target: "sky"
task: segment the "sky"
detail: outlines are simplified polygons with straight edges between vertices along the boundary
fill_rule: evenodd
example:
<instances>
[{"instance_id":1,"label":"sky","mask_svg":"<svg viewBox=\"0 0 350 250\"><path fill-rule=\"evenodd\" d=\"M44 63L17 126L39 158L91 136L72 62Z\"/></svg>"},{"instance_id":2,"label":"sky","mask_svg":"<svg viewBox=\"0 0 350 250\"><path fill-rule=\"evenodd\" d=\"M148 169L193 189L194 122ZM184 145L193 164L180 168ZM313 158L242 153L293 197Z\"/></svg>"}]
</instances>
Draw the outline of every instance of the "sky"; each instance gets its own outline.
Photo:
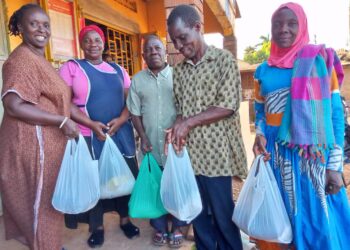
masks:
<instances>
[{"instance_id":1,"label":"sky","mask_svg":"<svg viewBox=\"0 0 350 250\"><path fill-rule=\"evenodd\" d=\"M292 0L295 2L301 4L308 18L309 34L311 43L315 43L315 34L317 43L323 43L330 47L337 49L341 48L345 48L349 49L349 6L350 0ZM238 46L238 58L243 59L244 49L249 46L254 46L260 42L259 36L265 36L270 35L271 21L271 17L274 11L279 5L289 1L283 0L237 0L241 15L241 18L237 19L235 28ZM222 39L222 35L206 35L206 40L209 44L213 44L217 45L221 43Z\"/></svg>"}]
</instances>

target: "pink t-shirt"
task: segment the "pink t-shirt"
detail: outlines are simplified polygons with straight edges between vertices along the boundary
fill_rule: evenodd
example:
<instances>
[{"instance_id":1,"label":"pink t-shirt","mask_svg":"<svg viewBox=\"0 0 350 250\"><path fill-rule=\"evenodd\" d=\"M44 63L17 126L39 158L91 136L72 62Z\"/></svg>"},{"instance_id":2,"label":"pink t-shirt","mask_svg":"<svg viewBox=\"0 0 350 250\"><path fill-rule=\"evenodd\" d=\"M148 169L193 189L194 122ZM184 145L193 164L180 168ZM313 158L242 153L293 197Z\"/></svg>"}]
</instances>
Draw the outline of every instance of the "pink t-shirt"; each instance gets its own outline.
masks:
<instances>
[{"instance_id":1,"label":"pink t-shirt","mask_svg":"<svg viewBox=\"0 0 350 250\"><path fill-rule=\"evenodd\" d=\"M78 64L73 61L69 61L64 63L60 69L59 74L69 87L71 87L73 96L72 97L72 102L77 105L85 105L87 97L89 87L88 80L86 76ZM105 62L101 62L103 63L96 65L90 64L94 67L100 71L107 72L115 72L115 70L112 66ZM125 69L121 67L123 73L124 79L124 88L127 89L131 86L131 81L129 76ZM91 136L91 130L88 128L79 124L80 130L83 136ZM85 107L80 107L81 111L86 114Z\"/></svg>"}]
</instances>

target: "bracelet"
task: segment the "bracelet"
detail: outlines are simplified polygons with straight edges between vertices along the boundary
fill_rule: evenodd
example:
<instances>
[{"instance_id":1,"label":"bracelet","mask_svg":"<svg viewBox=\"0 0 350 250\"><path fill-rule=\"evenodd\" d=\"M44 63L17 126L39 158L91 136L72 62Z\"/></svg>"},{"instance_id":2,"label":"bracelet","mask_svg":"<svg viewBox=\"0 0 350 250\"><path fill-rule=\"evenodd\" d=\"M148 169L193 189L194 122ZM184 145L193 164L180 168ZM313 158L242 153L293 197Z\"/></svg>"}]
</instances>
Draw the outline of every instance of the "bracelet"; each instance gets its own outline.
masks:
<instances>
[{"instance_id":1,"label":"bracelet","mask_svg":"<svg viewBox=\"0 0 350 250\"><path fill-rule=\"evenodd\" d=\"M69 118L67 117L65 117L59 127L59 129L61 129L67 121Z\"/></svg>"}]
</instances>

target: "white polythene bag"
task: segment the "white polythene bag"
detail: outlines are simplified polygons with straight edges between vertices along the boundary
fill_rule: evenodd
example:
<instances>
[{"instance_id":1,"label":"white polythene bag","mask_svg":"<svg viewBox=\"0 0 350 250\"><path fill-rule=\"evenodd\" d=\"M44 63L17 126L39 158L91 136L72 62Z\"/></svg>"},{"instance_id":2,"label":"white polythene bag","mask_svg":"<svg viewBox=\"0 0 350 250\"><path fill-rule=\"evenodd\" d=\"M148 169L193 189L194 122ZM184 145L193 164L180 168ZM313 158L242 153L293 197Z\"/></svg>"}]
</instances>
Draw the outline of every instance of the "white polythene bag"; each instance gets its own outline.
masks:
<instances>
[{"instance_id":1,"label":"white polythene bag","mask_svg":"<svg viewBox=\"0 0 350 250\"><path fill-rule=\"evenodd\" d=\"M262 240L287 244L291 242L293 237L291 225L276 181L271 169L269 163L264 161L262 155L259 155L254 161L240 193L234 210L232 219L240 229L251 237Z\"/></svg>"},{"instance_id":2,"label":"white polythene bag","mask_svg":"<svg viewBox=\"0 0 350 250\"><path fill-rule=\"evenodd\" d=\"M103 147L100 157L99 162L99 171L100 185L101 199L109 199L123 196L131 194L133 188L135 183L135 179L130 169L121 153L118 148L113 141L111 137L107 134L106 140Z\"/></svg>"},{"instance_id":3,"label":"white polythene bag","mask_svg":"<svg viewBox=\"0 0 350 250\"><path fill-rule=\"evenodd\" d=\"M90 153L84 138L80 134L78 144L74 139L68 140L55 188L52 200L52 204L55 209L63 213L70 214L77 214L88 211L96 205L100 197L98 170L98 162L93 160Z\"/></svg>"},{"instance_id":4,"label":"white polythene bag","mask_svg":"<svg viewBox=\"0 0 350 250\"><path fill-rule=\"evenodd\" d=\"M188 154L186 148L183 148L182 152L178 154L175 153L172 144L169 144L168 149L168 154L163 173L161 181L160 193L164 208L171 214L180 220L188 222L188 223L198 216L202 209L202 204L197 184Z\"/></svg>"}]
</instances>

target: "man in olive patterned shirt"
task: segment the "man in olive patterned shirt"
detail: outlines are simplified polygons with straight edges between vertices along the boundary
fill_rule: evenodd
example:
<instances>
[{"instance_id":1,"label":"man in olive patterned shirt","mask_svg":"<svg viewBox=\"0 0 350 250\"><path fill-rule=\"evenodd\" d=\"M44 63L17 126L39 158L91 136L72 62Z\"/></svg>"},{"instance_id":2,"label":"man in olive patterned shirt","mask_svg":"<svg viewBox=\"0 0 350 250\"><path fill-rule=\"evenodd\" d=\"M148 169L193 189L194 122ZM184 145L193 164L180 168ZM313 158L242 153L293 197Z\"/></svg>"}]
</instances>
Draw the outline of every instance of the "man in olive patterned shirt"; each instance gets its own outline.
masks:
<instances>
[{"instance_id":1,"label":"man in olive patterned shirt","mask_svg":"<svg viewBox=\"0 0 350 250\"><path fill-rule=\"evenodd\" d=\"M240 76L236 61L230 52L213 47L209 47L204 41L200 16L194 8L188 5L180 5L172 10L167 21L168 31L176 49L185 57L184 61L175 66L173 77L175 103L177 111L177 118L172 128L168 130L167 141L173 143L175 150L180 151L185 144L188 149L201 195L203 206L203 212L193 221L196 245L196 249L233 249L238 250L243 249L239 230L231 219L234 207L232 192L232 176L246 177L246 157L240 129L240 123L238 111L241 99L241 85Z\"/></svg>"}]
</instances>

